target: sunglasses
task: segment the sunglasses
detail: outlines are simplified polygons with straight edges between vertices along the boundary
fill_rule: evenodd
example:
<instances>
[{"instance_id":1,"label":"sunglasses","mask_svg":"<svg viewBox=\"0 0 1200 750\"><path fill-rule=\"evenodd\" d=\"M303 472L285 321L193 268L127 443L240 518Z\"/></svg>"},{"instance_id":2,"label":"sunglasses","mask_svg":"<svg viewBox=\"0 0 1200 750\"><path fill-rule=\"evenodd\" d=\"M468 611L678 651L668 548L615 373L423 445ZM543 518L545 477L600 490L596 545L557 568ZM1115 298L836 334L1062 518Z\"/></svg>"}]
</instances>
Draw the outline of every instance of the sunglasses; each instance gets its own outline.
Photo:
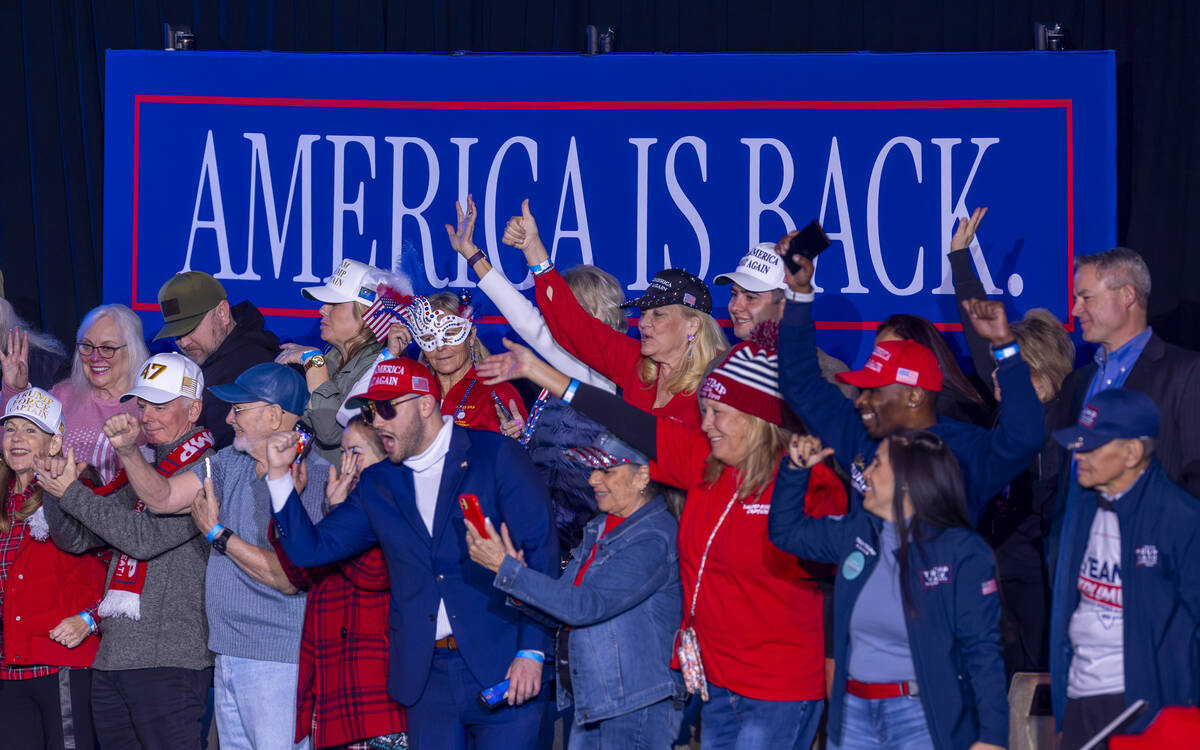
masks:
<instances>
[{"instance_id":1,"label":"sunglasses","mask_svg":"<svg viewBox=\"0 0 1200 750\"><path fill-rule=\"evenodd\" d=\"M397 406L421 397L417 395L399 401L395 400L381 401L369 401L360 407L360 412L363 419L367 424L373 424L377 417L384 420L390 420L395 418L397 414Z\"/></svg>"}]
</instances>

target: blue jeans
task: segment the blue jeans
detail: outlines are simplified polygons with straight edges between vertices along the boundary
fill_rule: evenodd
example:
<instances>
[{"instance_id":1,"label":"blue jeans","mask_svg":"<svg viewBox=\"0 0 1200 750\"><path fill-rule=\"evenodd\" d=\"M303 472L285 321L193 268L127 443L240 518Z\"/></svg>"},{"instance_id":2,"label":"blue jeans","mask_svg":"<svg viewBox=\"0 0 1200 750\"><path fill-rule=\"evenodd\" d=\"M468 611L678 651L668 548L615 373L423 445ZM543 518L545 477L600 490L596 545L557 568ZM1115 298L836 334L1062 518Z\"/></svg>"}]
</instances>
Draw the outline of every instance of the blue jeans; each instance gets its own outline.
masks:
<instances>
[{"instance_id":1,"label":"blue jeans","mask_svg":"<svg viewBox=\"0 0 1200 750\"><path fill-rule=\"evenodd\" d=\"M483 707L478 695L485 687L476 680L457 650L435 648L430 674L423 693L415 704L406 708L409 745L417 750L536 750L539 745L539 732L547 704L548 691L545 685L537 696L521 706L507 706L491 711Z\"/></svg>"},{"instance_id":2,"label":"blue jeans","mask_svg":"<svg viewBox=\"0 0 1200 750\"><path fill-rule=\"evenodd\" d=\"M916 697L900 697L884 699L864 699L846 693L844 697L843 722L840 742L835 742L831 733L828 750L933 750L933 743L920 699Z\"/></svg>"},{"instance_id":3,"label":"blue jeans","mask_svg":"<svg viewBox=\"0 0 1200 750\"><path fill-rule=\"evenodd\" d=\"M677 705L674 698L669 698L636 710L594 723L573 726L567 750L606 750L611 747L623 750L669 750L678 734L682 717L682 704Z\"/></svg>"},{"instance_id":4,"label":"blue jeans","mask_svg":"<svg viewBox=\"0 0 1200 750\"><path fill-rule=\"evenodd\" d=\"M214 676L214 703L221 750L307 750L310 746L308 738L294 744L298 664L249 659L218 654L215 659Z\"/></svg>"},{"instance_id":5,"label":"blue jeans","mask_svg":"<svg viewBox=\"0 0 1200 750\"><path fill-rule=\"evenodd\" d=\"M824 700L796 701L772 701L749 698L710 683L708 687L710 699L701 709L701 747L705 750L756 750L763 748L786 750L807 750L811 747L824 707Z\"/></svg>"}]
</instances>

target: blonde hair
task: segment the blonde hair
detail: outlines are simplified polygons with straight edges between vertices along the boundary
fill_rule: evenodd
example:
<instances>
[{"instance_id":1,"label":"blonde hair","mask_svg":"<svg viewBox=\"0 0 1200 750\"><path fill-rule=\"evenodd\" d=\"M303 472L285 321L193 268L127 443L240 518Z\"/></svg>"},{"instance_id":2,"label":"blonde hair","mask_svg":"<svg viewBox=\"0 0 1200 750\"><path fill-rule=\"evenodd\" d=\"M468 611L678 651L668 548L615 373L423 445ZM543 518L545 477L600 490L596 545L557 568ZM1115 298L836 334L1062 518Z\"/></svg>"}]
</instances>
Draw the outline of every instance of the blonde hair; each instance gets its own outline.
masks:
<instances>
[{"instance_id":1,"label":"blonde hair","mask_svg":"<svg viewBox=\"0 0 1200 750\"><path fill-rule=\"evenodd\" d=\"M746 434L747 453L738 466L733 467L737 472L737 498L743 501L760 496L774 481L780 460L787 448L789 435L783 428L753 415L738 411L749 422ZM727 465L710 455L706 462L704 480L707 484L715 484Z\"/></svg>"},{"instance_id":2,"label":"blonde hair","mask_svg":"<svg viewBox=\"0 0 1200 750\"><path fill-rule=\"evenodd\" d=\"M345 343L345 361L339 362L340 366L344 366L363 350L377 344L373 333L367 326L363 316L368 306L356 300L352 304L355 318L359 323L359 329L355 336Z\"/></svg>"},{"instance_id":3,"label":"blonde hair","mask_svg":"<svg viewBox=\"0 0 1200 750\"><path fill-rule=\"evenodd\" d=\"M670 305L681 312L686 322L694 319L699 321L699 326L686 355L682 366L666 383L666 390L672 397L679 394L692 395L698 390L705 377L711 362L730 347L723 332L711 315L680 305ZM649 388L654 387L658 376L659 365L648 357L641 357L638 374L641 381Z\"/></svg>"},{"instance_id":4,"label":"blonde hair","mask_svg":"<svg viewBox=\"0 0 1200 750\"><path fill-rule=\"evenodd\" d=\"M43 490L39 484L11 518L7 510L12 484L16 474L0 454L0 534L6 534L10 532L14 523L22 521L33 515L42 506ZM85 469L85 476L93 480L99 479L92 468ZM56 455L62 455L61 445Z\"/></svg>"},{"instance_id":5,"label":"blonde hair","mask_svg":"<svg viewBox=\"0 0 1200 750\"><path fill-rule=\"evenodd\" d=\"M1033 378L1042 378L1049 387L1047 401L1058 393L1064 380L1073 368L1075 349L1061 322L1049 311L1043 308L1036 308L1028 311L1021 320L1012 323L1011 328L1019 346L1021 357L1029 364Z\"/></svg>"},{"instance_id":6,"label":"blonde hair","mask_svg":"<svg viewBox=\"0 0 1200 750\"><path fill-rule=\"evenodd\" d=\"M576 266L563 272L563 277L580 305L595 318L622 334L626 333L629 326L627 317L621 306L624 301L624 294L617 279L610 273L596 266L584 264Z\"/></svg>"},{"instance_id":7,"label":"blonde hair","mask_svg":"<svg viewBox=\"0 0 1200 750\"><path fill-rule=\"evenodd\" d=\"M433 310L442 312L451 315L460 315L460 299L456 293L445 291L430 295L426 298ZM469 340L471 351L475 359L481 360L487 357L490 352L482 343L478 337L476 328L472 322L472 328ZM469 318L474 311L471 305L462 317ZM420 358L424 363L429 364L423 351Z\"/></svg>"}]
</instances>

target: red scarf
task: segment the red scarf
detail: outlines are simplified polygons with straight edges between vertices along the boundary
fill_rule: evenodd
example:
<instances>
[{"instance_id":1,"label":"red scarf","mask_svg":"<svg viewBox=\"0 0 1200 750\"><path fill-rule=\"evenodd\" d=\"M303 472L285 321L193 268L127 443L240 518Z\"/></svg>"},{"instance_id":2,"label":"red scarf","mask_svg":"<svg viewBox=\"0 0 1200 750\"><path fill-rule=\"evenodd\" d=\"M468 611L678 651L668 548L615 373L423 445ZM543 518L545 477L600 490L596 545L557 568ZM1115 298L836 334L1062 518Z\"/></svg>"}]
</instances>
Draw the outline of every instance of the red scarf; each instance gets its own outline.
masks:
<instances>
[{"instance_id":1,"label":"red scarf","mask_svg":"<svg viewBox=\"0 0 1200 750\"><path fill-rule=\"evenodd\" d=\"M122 552L98 612L103 617L124 615L136 620L140 620L140 597L145 583L146 569L145 563ZM205 429L186 440L169 453L155 468L163 477L170 477L186 466L194 462L208 449L215 445L213 434ZM129 481L123 468L120 473L109 483L92 491L105 497L124 486ZM139 498L133 508L136 513L144 512L145 504Z\"/></svg>"}]
</instances>

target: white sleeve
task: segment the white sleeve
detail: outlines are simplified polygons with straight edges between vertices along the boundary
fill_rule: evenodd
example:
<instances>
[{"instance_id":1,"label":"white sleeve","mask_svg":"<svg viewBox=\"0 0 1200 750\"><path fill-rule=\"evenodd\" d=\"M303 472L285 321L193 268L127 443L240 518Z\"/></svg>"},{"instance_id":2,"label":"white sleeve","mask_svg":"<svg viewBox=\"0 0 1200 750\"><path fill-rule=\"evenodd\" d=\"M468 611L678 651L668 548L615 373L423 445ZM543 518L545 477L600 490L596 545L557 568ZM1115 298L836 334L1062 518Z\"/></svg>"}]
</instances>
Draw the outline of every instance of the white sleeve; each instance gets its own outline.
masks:
<instances>
[{"instance_id":1,"label":"white sleeve","mask_svg":"<svg viewBox=\"0 0 1200 750\"><path fill-rule=\"evenodd\" d=\"M551 365L568 376L586 384L601 388L615 394L616 388L614 383L585 365L570 354L555 341L537 307L519 292L504 276L493 269L480 279L478 286L494 303L516 333Z\"/></svg>"},{"instance_id":2,"label":"white sleeve","mask_svg":"<svg viewBox=\"0 0 1200 750\"><path fill-rule=\"evenodd\" d=\"M273 512L277 512L281 511L294 488L291 471L277 479L270 479L269 477L265 479L270 496Z\"/></svg>"},{"instance_id":3,"label":"white sleeve","mask_svg":"<svg viewBox=\"0 0 1200 750\"><path fill-rule=\"evenodd\" d=\"M336 420L344 429L354 416L358 415L359 409L348 409L345 402L355 396L367 392L370 381L375 369L383 360L382 351L372 364L348 391L345 398L336 415Z\"/></svg>"}]
</instances>

